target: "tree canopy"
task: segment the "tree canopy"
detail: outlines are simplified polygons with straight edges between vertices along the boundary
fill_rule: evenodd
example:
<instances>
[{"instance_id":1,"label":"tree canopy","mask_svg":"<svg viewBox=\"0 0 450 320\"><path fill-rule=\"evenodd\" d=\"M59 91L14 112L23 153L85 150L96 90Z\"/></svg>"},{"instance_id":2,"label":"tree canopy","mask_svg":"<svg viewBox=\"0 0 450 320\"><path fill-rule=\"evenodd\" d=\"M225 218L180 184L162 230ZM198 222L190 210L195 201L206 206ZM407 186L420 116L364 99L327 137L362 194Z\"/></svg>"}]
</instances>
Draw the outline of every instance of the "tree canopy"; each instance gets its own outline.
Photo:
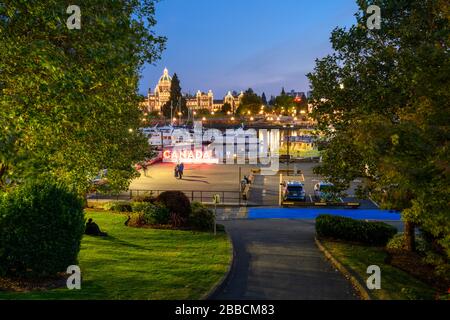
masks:
<instances>
[{"instance_id":1,"label":"tree canopy","mask_svg":"<svg viewBox=\"0 0 450 320\"><path fill-rule=\"evenodd\" d=\"M252 114L258 113L260 111L262 104L262 99L252 90L254 89L249 88L249 89L245 91L239 106L236 112L238 114L248 114L249 111Z\"/></svg>"},{"instance_id":2,"label":"tree canopy","mask_svg":"<svg viewBox=\"0 0 450 320\"><path fill-rule=\"evenodd\" d=\"M180 81L177 74L175 73L172 78L171 84L170 95L170 100L162 107L162 111L164 116L170 118L171 116L175 117L180 112L185 116L189 113L186 105L186 101L185 97L183 97L181 88ZM171 108L173 109L171 113Z\"/></svg>"},{"instance_id":3,"label":"tree canopy","mask_svg":"<svg viewBox=\"0 0 450 320\"><path fill-rule=\"evenodd\" d=\"M138 131L142 115L139 109L138 83L140 70L144 63L152 63L158 59L164 48L166 39L156 35L152 30L156 23L154 16L156 3L152 0L84 1L81 7L81 30L69 30L66 25L68 1L41 0L19 1L5 0L0 5L0 188L10 187L25 180L44 174L53 176L74 186L81 192L89 186L89 179L96 176L100 169L107 168L110 185L119 188L126 188L130 180L135 174L132 164L142 159L149 148L146 140Z\"/></svg>"},{"instance_id":4,"label":"tree canopy","mask_svg":"<svg viewBox=\"0 0 450 320\"><path fill-rule=\"evenodd\" d=\"M360 11L356 14L357 24L347 29L337 28L332 32L331 41L335 52L317 61L314 71L308 75L312 86L313 114L323 135L323 163L315 170L344 190L352 180L364 176L366 184L359 192L376 200L385 208L401 210L406 223L407 247L413 249L414 224L431 234L450 257L450 223L448 207L450 200L449 140L450 66L449 47L450 33L448 0L418 0L398 1L390 0L370 1L358 0ZM382 12L382 25L380 30L367 30L365 9L372 4L380 5Z\"/></svg>"}]
</instances>

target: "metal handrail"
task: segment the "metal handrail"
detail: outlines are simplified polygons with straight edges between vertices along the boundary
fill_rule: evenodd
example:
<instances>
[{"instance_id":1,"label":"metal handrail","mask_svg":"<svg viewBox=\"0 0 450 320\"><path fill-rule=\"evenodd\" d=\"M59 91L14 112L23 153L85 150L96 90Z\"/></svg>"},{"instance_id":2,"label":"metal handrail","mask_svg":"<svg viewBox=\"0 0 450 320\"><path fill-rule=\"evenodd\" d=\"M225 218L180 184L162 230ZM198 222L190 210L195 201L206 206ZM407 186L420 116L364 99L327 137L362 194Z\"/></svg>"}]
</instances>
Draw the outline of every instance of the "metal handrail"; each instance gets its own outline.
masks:
<instances>
[{"instance_id":1,"label":"metal handrail","mask_svg":"<svg viewBox=\"0 0 450 320\"><path fill-rule=\"evenodd\" d=\"M157 190L135 189L131 189L126 192L123 192L119 194L104 194L97 192L93 193L91 199L99 200L101 198L108 199L112 198L117 200L122 199L127 200L131 200L135 197L140 197L138 196L148 194L152 195L157 196L163 192L168 191L180 191L184 193L192 201L198 201L202 203L212 202L212 198L216 194L220 194L222 203L227 203L227 200L232 202L237 201L240 205L242 201L242 192L238 191L228 190ZM209 198L211 201L203 201Z\"/></svg>"}]
</instances>

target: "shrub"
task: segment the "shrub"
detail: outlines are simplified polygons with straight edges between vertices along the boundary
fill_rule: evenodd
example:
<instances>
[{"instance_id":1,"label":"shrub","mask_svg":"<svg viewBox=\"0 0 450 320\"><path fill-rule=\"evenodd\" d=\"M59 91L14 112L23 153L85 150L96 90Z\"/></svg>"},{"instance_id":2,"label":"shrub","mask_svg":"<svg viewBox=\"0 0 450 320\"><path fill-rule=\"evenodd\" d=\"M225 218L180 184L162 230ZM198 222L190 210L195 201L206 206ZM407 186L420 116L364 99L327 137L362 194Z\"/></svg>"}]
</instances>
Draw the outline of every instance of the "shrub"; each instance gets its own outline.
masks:
<instances>
[{"instance_id":1,"label":"shrub","mask_svg":"<svg viewBox=\"0 0 450 320\"><path fill-rule=\"evenodd\" d=\"M379 222L368 222L355 220L350 218L327 215L319 215L316 220L316 231L318 236L321 237L331 238L341 240L359 242L365 244L377 246L385 246L387 243L397 232L396 228L385 223Z\"/></svg>"},{"instance_id":2,"label":"shrub","mask_svg":"<svg viewBox=\"0 0 450 320\"><path fill-rule=\"evenodd\" d=\"M213 229L214 225L214 212L206 207L200 203L194 202L191 206L191 213L189 217L189 224L193 229L203 231L209 231Z\"/></svg>"},{"instance_id":3,"label":"shrub","mask_svg":"<svg viewBox=\"0 0 450 320\"><path fill-rule=\"evenodd\" d=\"M110 202L106 203L103 207L104 210L118 212L132 212L132 206L130 202L122 201L117 201L113 202Z\"/></svg>"},{"instance_id":4,"label":"shrub","mask_svg":"<svg viewBox=\"0 0 450 320\"><path fill-rule=\"evenodd\" d=\"M405 238L404 233L399 233L395 235L394 236L394 237L390 239L386 246L387 250L404 250L405 248ZM421 253L424 253L429 250L429 246L427 242L425 240L418 236L416 236L416 250Z\"/></svg>"},{"instance_id":5,"label":"shrub","mask_svg":"<svg viewBox=\"0 0 450 320\"><path fill-rule=\"evenodd\" d=\"M184 193L180 191L167 191L162 193L157 197L156 201L166 207L169 211L171 215L171 222L173 226L177 227L187 225L189 217L191 212L191 208L190 201Z\"/></svg>"},{"instance_id":6,"label":"shrub","mask_svg":"<svg viewBox=\"0 0 450 320\"><path fill-rule=\"evenodd\" d=\"M169 223L170 217L170 212L167 208L160 204L154 204L143 202L133 203L133 212L142 214L143 223L147 225L156 224L164 225Z\"/></svg>"},{"instance_id":7,"label":"shrub","mask_svg":"<svg viewBox=\"0 0 450 320\"><path fill-rule=\"evenodd\" d=\"M141 195L134 197L133 196L133 201L136 202L144 202L153 203L157 200L156 199L152 194L147 194L145 195Z\"/></svg>"},{"instance_id":8,"label":"shrub","mask_svg":"<svg viewBox=\"0 0 450 320\"><path fill-rule=\"evenodd\" d=\"M130 214L129 213L128 221L127 219L126 226L133 227L141 227L145 226L145 221L143 215L143 213L139 212L134 212Z\"/></svg>"},{"instance_id":9,"label":"shrub","mask_svg":"<svg viewBox=\"0 0 450 320\"><path fill-rule=\"evenodd\" d=\"M77 264L77 256L79 252L81 239L85 228L82 201L73 193L66 188L48 181L25 184L2 196L0 200L0 273L4 275L27 276L36 277L54 275L60 272L65 272L68 266Z\"/></svg>"}]
</instances>

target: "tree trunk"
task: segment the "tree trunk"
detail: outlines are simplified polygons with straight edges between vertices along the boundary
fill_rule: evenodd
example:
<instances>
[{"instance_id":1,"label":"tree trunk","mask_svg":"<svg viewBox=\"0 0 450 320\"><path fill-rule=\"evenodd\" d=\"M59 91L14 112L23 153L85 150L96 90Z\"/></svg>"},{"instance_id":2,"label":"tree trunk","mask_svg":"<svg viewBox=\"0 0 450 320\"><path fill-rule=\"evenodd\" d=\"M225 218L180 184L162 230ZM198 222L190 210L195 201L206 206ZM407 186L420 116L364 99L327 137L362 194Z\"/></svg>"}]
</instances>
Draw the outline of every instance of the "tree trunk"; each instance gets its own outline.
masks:
<instances>
[{"instance_id":1,"label":"tree trunk","mask_svg":"<svg viewBox=\"0 0 450 320\"><path fill-rule=\"evenodd\" d=\"M7 167L5 164L1 163L0 164L0 189L2 189L3 185L3 178L6 173Z\"/></svg>"},{"instance_id":2,"label":"tree trunk","mask_svg":"<svg viewBox=\"0 0 450 320\"><path fill-rule=\"evenodd\" d=\"M411 222L405 221L404 231L405 239L405 249L408 251L414 251L416 250L415 245L415 225Z\"/></svg>"}]
</instances>

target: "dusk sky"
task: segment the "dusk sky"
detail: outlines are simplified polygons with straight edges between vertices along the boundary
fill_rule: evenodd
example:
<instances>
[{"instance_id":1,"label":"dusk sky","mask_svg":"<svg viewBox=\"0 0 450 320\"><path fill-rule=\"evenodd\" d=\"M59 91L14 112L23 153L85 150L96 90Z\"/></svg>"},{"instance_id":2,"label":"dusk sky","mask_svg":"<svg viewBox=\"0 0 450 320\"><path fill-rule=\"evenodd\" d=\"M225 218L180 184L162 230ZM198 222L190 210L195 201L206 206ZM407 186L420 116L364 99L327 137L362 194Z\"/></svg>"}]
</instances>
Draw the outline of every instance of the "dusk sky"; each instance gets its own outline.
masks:
<instances>
[{"instance_id":1,"label":"dusk sky","mask_svg":"<svg viewBox=\"0 0 450 320\"><path fill-rule=\"evenodd\" d=\"M154 65L147 65L143 71L139 93L146 94L148 88L154 88L165 66L169 69L171 76L175 71L180 78L183 92L194 93L198 90L206 91L212 89L218 100L229 90L241 91L250 87L260 94L264 91L267 96L279 94L283 86L286 90L309 91L309 84L305 75L313 69L315 60L331 52L329 38L332 30L337 26L349 26L355 23L354 14L357 10L356 0L167 0L163 0L157 4L156 18L158 22L156 29L157 34L168 37L167 48L163 53L162 59Z\"/></svg>"}]
</instances>

